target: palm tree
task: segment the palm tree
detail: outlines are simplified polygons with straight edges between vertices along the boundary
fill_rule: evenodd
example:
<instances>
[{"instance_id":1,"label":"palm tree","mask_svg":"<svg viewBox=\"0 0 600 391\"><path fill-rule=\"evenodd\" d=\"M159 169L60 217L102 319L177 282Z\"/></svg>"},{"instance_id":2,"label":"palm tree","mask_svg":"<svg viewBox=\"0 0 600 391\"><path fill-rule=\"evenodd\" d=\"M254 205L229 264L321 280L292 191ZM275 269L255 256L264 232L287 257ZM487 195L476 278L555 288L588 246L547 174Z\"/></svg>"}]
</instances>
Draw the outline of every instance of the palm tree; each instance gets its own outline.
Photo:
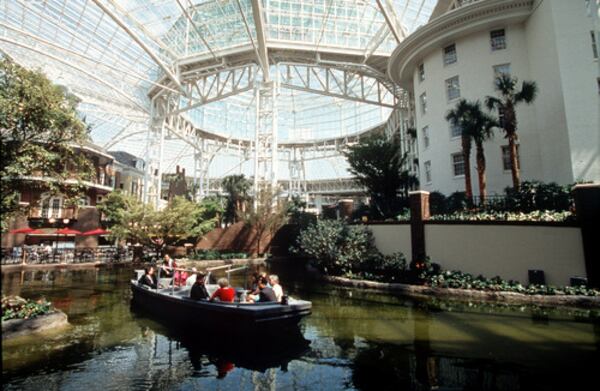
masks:
<instances>
[{"instance_id":1,"label":"palm tree","mask_svg":"<svg viewBox=\"0 0 600 391\"><path fill-rule=\"evenodd\" d=\"M476 158L479 188L480 203L484 203L487 195L486 178L485 174L486 164L483 143L493 137L493 128L498 126L497 120L488 114L482 111L481 104L478 99L477 101L466 103L469 107L466 120L465 127L466 131L476 145Z\"/></svg>"},{"instance_id":2,"label":"palm tree","mask_svg":"<svg viewBox=\"0 0 600 391\"><path fill-rule=\"evenodd\" d=\"M242 174L240 175L231 175L222 179L222 187L229 195L228 200L228 204L226 212L226 219L230 222L234 222L238 221L238 214L245 212L245 208L248 197L248 192L251 186L250 181Z\"/></svg>"},{"instance_id":3,"label":"palm tree","mask_svg":"<svg viewBox=\"0 0 600 391\"><path fill-rule=\"evenodd\" d=\"M452 125L461 129L461 142L464 165L465 191L468 202L471 203L473 195L472 191L470 163L470 155L472 146L471 142L471 138L469 134L466 130L466 125L470 108L469 103L464 99L460 99L457 103L454 109L450 110L446 115L446 120L450 122Z\"/></svg>"},{"instance_id":4,"label":"palm tree","mask_svg":"<svg viewBox=\"0 0 600 391\"><path fill-rule=\"evenodd\" d=\"M517 121L516 117L515 106L523 102L530 104L535 100L538 90L536 82L532 81L523 81L521 89L517 91L517 87L518 79L506 74L503 74L495 79L495 88L500 94L500 98L487 96L485 102L486 105L489 110L497 110L499 114L503 114L503 118L501 122L501 126L505 133L505 136L508 140L511 164L511 168L513 187L517 190L520 186L520 173L517 156L516 141L518 140L517 131Z\"/></svg>"}]
</instances>

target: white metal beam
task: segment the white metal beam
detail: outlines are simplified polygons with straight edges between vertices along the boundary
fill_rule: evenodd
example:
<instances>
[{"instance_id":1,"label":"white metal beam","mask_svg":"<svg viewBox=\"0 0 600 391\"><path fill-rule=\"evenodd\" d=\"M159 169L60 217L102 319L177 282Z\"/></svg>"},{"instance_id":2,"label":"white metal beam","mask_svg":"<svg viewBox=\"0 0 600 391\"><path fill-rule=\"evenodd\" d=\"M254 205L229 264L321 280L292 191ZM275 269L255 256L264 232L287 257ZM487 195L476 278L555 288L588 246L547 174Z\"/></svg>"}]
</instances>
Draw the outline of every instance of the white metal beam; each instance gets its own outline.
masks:
<instances>
[{"instance_id":1,"label":"white metal beam","mask_svg":"<svg viewBox=\"0 0 600 391\"><path fill-rule=\"evenodd\" d=\"M169 68L137 35L111 10L103 4L102 4L100 0L92 0L95 4L129 35L160 67L165 73L181 91L185 93L185 92L178 78Z\"/></svg>"},{"instance_id":2,"label":"white metal beam","mask_svg":"<svg viewBox=\"0 0 600 391\"><path fill-rule=\"evenodd\" d=\"M404 37L399 33L396 27L396 25L393 18L388 12L384 5L382 4L381 0L376 0L378 6L381 12L384 17L389 28L397 42L400 43Z\"/></svg>"},{"instance_id":3,"label":"white metal beam","mask_svg":"<svg viewBox=\"0 0 600 391\"><path fill-rule=\"evenodd\" d=\"M265 30L265 23L263 17L264 13L261 0L251 0L254 21L256 29L258 48L258 53L263 73L264 80L268 81L270 76L269 73L269 63L267 49Z\"/></svg>"}]
</instances>

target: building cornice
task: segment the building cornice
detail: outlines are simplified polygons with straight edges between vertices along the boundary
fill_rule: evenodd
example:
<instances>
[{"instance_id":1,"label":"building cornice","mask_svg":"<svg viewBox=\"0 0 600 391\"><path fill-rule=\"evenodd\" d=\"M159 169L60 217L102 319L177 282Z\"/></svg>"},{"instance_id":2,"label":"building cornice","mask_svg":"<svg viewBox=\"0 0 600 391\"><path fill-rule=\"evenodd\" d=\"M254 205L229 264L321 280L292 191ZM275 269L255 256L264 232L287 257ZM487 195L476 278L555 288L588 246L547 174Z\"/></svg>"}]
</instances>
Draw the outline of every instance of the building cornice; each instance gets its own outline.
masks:
<instances>
[{"instance_id":1,"label":"building cornice","mask_svg":"<svg viewBox=\"0 0 600 391\"><path fill-rule=\"evenodd\" d=\"M410 86L412 79L412 71L427 53L440 48L458 38L470 34L487 29L491 26L523 22L531 14L535 0L483 0L474 2L451 11L433 20L406 38L393 52L388 63L388 77L405 89Z\"/></svg>"},{"instance_id":2,"label":"building cornice","mask_svg":"<svg viewBox=\"0 0 600 391\"><path fill-rule=\"evenodd\" d=\"M61 181L62 183L70 185L83 185L89 188L94 188L110 192L114 190L112 187L99 184L87 181L78 181L74 179L67 179ZM48 177L36 176L19 176L18 179L25 181L31 181L52 182L59 182L57 179Z\"/></svg>"}]
</instances>

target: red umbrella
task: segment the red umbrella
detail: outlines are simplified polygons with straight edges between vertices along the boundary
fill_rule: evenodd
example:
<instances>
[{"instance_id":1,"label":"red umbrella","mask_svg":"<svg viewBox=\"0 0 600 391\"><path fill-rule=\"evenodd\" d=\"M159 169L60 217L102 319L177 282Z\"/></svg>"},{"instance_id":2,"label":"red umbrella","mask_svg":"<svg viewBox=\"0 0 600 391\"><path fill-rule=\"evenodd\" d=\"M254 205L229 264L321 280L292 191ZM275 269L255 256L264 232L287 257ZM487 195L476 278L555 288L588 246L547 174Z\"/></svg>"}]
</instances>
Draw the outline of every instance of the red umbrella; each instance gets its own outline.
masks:
<instances>
[{"instance_id":1,"label":"red umbrella","mask_svg":"<svg viewBox=\"0 0 600 391\"><path fill-rule=\"evenodd\" d=\"M81 234L83 236L101 235L105 235L110 234L110 231L99 228L93 230L87 231Z\"/></svg>"},{"instance_id":2,"label":"red umbrella","mask_svg":"<svg viewBox=\"0 0 600 391\"><path fill-rule=\"evenodd\" d=\"M49 233L41 229L35 229L28 233L30 235L49 235L52 233Z\"/></svg>"},{"instance_id":3,"label":"red umbrella","mask_svg":"<svg viewBox=\"0 0 600 391\"><path fill-rule=\"evenodd\" d=\"M81 233L81 231L76 230L68 228L64 228L62 229L58 229L56 232L57 235L80 235Z\"/></svg>"},{"instance_id":4,"label":"red umbrella","mask_svg":"<svg viewBox=\"0 0 600 391\"><path fill-rule=\"evenodd\" d=\"M8 232L14 234L29 234L34 231L36 231L35 229L27 227L28 228L14 229Z\"/></svg>"}]
</instances>

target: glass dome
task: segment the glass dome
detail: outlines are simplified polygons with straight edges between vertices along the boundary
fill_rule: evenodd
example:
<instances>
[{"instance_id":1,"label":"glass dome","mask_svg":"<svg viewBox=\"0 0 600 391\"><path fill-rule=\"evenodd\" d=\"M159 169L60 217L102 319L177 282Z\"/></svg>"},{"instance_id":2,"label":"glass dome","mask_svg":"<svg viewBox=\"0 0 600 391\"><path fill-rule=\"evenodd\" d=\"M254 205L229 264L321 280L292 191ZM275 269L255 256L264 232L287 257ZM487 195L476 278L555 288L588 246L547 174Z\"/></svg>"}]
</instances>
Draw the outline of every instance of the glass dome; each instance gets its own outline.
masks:
<instances>
[{"instance_id":1,"label":"glass dome","mask_svg":"<svg viewBox=\"0 0 600 391\"><path fill-rule=\"evenodd\" d=\"M168 97L168 106L179 108L178 114L205 135L215 135L245 145L246 150L232 156L224 148L213 157L208 174L217 177L240 171L252 175L252 147L261 111L257 108L256 89L264 80L274 80L278 84L270 110L276 114L276 148L284 165L289 163L290 143L313 145L317 141L354 136L384 125L397 105L400 95L386 77L387 59L399 42L428 20L437 0L49 0L41 2L15 0L0 2L0 45L2 52L28 67L41 69L56 83L65 86L82 100L78 110L91 128L93 141L107 149L120 149L151 160L152 138L159 115L153 102L159 96ZM347 177L340 151L315 153L306 150L306 178ZM178 164L192 170L197 152L196 142L175 137L170 133L164 142L163 173ZM253 67L255 73L238 76L232 70ZM232 80L238 84L228 92L226 85ZM286 168L278 170L280 178L286 178ZM210 89L208 98L202 95L202 88ZM318 159L336 162L319 165Z\"/></svg>"}]
</instances>

